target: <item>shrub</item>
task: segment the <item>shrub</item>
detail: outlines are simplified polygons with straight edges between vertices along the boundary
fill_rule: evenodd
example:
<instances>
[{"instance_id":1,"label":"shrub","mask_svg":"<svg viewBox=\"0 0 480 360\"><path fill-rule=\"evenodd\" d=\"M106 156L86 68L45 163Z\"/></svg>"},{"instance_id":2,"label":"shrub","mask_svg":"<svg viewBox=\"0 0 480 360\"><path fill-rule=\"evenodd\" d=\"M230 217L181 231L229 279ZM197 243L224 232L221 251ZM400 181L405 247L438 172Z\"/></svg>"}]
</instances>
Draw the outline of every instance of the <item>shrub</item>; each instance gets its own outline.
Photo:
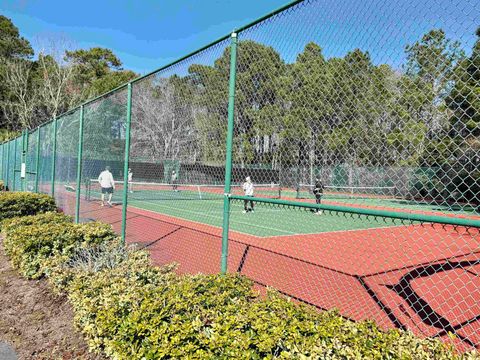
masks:
<instances>
[{"instance_id":1,"label":"shrub","mask_svg":"<svg viewBox=\"0 0 480 360\"><path fill-rule=\"evenodd\" d=\"M117 238L110 225L98 223L75 224L67 222L62 223L47 223L23 226L13 229L9 229L8 234L4 240L5 251L10 258L14 267L20 270L22 274L28 278L33 279L39 278L43 276L45 271L42 267L42 263L48 258L56 255L61 256L69 256L78 248L87 247L107 241L111 241Z\"/></svg>"},{"instance_id":2,"label":"shrub","mask_svg":"<svg viewBox=\"0 0 480 360\"><path fill-rule=\"evenodd\" d=\"M0 222L5 219L29 215L33 215L50 211L56 211L56 206L53 198L47 195L22 192L0 192Z\"/></svg>"},{"instance_id":3,"label":"shrub","mask_svg":"<svg viewBox=\"0 0 480 360\"><path fill-rule=\"evenodd\" d=\"M215 275L177 276L172 273L171 268L161 269L148 266L144 259L130 259L122 265L112 270L96 272L79 273L71 283L69 289L69 297L75 309L75 323L88 340L91 349L104 352L110 357L117 359L166 359L174 358L207 359L237 358L262 359L276 358L303 359L459 359L452 349L438 340L417 338L410 333L397 330L383 332L371 321L355 323L343 318L335 311L319 312L313 308L296 303L272 291L265 298L260 298L252 289L252 281L235 275L220 276Z\"/></svg>"},{"instance_id":4,"label":"shrub","mask_svg":"<svg viewBox=\"0 0 480 360\"><path fill-rule=\"evenodd\" d=\"M3 191L5 186L4 185L4 181L2 180L0 180L0 191Z\"/></svg>"},{"instance_id":5,"label":"shrub","mask_svg":"<svg viewBox=\"0 0 480 360\"><path fill-rule=\"evenodd\" d=\"M4 220L2 223L2 232L6 238L10 232L22 226L38 225L56 223L56 224L63 223L71 222L73 221L72 217L56 212L48 212L40 214L13 218Z\"/></svg>"},{"instance_id":6,"label":"shrub","mask_svg":"<svg viewBox=\"0 0 480 360\"><path fill-rule=\"evenodd\" d=\"M70 255L59 255L48 258L41 264L49 281L56 293L65 293L70 283L74 277L84 273L86 274L99 272L103 270L111 270L121 266L130 259L144 260L146 265L149 265L148 255L144 252L136 252L134 247L130 246L124 246L120 239L116 239L116 241L102 243L96 246L80 248L75 249Z\"/></svg>"}]
</instances>

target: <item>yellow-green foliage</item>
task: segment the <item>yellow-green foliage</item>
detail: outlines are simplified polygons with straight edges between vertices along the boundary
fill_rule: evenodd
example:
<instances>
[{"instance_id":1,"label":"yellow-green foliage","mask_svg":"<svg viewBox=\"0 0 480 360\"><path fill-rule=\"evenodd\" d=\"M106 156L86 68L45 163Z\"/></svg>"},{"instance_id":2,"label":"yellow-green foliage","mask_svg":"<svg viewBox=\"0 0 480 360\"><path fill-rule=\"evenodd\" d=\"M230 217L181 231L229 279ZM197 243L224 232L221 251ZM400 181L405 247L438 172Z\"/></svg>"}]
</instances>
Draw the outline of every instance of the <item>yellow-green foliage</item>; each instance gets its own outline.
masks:
<instances>
[{"instance_id":1,"label":"yellow-green foliage","mask_svg":"<svg viewBox=\"0 0 480 360\"><path fill-rule=\"evenodd\" d=\"M69 285L69 298L75 310L75 323L85 336L93 350L102 351L113 359L271 359L275 358L292 359L451 359L462 358L451 349L437 340L417 338L410 333L394 330L384 333L372 322L355 323L340 317L336 311L322 312L293 302L274 292L270 292L266 299L259 298L252 289L252 283L247 278L231 275L226 276L212 275L176 276L168 269L161 269L147 266L144 257L130 259L115 270L78 274Z\"/></svg>"},{"instance_id":2,"label":"yellow-green foliage","mask_svg":"<svg viewBox=\"0 0 480 360\"><path fill-rule=\"evenodd\" d=\"M47 258L57 255L62 256L67 256L75 251L76 248L90 246L115 239L116 235L113 231L110 225L98 223L75 224L67 222L53 223L48 223L20 226L13 229L9 227L8 234L4 240L5 251L10 258L13 266L21 271L24 276L33 279L44 276L44 270L41 265Z\"/></svg>"},{"instance_id":3,"label":"yellow-green foliage","mask_svg":"<svg viewBox=\"0 0 480 360\"><path fill-rule=\"evenodd\" d=\"M22 216L33 215L50 211L56 211L56 206L53 198L47 195L22 192L0 192L0 222L5 219Z\"/></svg>"},{"instance_id":4,"label":"yellow-green foliage","mask_svg":"<svg viewBox=\"0 0 480 360\"><path fill-rule=\"evenodd\" d=\"M4 189L4 181L2 180L0 180L0 191L3 191Z\"/></svg>"},{"instance_id":5,"label":"yellow-green foliage","mask_svg":"<svg viewBox=\"0 0 480 360\"><path fill-rule=\"evenodd\" d=\"M2 222L2 232L5 237L8 237L9 232L18 228L22 226L33 225L39 225L53 223L65 223L73 221L72 217L56 212L48 212L35 215L33 215L18 217L7 219Z\"/></svg>"}]
</instances>

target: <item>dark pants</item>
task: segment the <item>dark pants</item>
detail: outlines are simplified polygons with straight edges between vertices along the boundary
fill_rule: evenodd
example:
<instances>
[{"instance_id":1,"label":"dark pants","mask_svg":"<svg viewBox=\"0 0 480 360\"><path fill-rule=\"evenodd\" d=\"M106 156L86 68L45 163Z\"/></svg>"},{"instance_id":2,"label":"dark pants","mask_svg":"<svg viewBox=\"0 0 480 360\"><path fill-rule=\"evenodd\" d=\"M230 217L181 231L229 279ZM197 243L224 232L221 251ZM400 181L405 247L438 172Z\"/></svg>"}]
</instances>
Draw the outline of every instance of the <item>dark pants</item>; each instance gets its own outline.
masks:
<instances>
[{"instance_id":1,"label":"dark pants","mask_svg":"<svg viewBox=\"0 0 480 360\"><path fill-rule=\"evenodd\" d=\"M315 196L316 204L321 204L321 202L322 194L316 194ZM315 213L316 212L319 212L320 210L321 209L316 209Z\"/></svg>"},{"instance_id":2,"label":"dark pants","mask_svg":"<svg viewBox=\"0 0 480 360\"><path fill-rule=\"evenodd\" d=\"M254 202L251 200L244 200L244 210L247 211L253 211L254 209ZM250 209L248 209L248 204L250 201Z\"/></svg>"}]
</instances>

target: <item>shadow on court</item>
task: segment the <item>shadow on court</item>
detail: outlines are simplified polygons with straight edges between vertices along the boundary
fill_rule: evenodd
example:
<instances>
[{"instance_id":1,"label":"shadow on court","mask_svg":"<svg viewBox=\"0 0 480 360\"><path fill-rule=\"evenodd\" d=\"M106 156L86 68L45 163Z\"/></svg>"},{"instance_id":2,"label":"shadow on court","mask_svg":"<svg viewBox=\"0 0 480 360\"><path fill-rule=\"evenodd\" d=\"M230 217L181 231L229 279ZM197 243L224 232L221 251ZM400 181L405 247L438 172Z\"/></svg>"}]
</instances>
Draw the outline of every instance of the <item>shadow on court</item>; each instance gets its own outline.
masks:
<instances>
[{"instance_id":1,"label":"shadow on court","mask_svg":"<svg viewBox=\"0 0 480 360\"><path fill-rule=\"evenodd\" d=\"M228 268L252 279L258 288L272 287L293 298L321 309L337 308L344 317L357 321L371 319L384 329L393 328L408 329L420 336L434 336L450 342L448 333L456 334L456 339L452 341L460 351L480 347L480 264L479 233L460 228L427 224L420 225L304 235L263 238L230 231ZM131 207L127 213L127 242L140 243L150 251L154 263L158 265L176 262L180 273L218 273L220 268L221 246L221 228ZM81 201L81 218L110 222L116 231L121 231L121 207L100 207L98 203Z\"/></svg>"}]
</instances>

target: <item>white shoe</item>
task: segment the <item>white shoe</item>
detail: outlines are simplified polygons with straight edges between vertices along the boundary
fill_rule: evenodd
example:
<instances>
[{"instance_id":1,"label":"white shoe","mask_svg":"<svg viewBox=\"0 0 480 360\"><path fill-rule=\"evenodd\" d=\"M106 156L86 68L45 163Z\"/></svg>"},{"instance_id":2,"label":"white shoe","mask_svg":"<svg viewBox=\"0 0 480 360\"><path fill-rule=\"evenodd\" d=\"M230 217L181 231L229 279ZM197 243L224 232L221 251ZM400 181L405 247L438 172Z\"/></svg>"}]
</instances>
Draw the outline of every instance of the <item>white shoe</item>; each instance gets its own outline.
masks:
<instances>
[{"instance_id":1,"label":"white shoe","mask_svg":"<svg viewBox=\"0 0 480 360\"><path fill-rule=\"evenodd\" d=\"M249 210L253 213L254 213L254 209Z\"/></svg>"},{"instance_id":2,"label":"white shoe","mask_svg":"<svg viewBox=\"0 0 480 360\"><path fill-rule=\"evenodd\" d=\"M242 213L246 214L247 212L247 210L243 210Z\"/></svg>"},{"instance_id":3,"label":"white shoe","mask_svg":"<svg viewBox=\"0 0 480 360\"><path fill-rule=\"evenodd\" d=\"M322 215L323 211L319 210L321 211L316 212L316 215Z\"/></svg>"}]
</instances>

